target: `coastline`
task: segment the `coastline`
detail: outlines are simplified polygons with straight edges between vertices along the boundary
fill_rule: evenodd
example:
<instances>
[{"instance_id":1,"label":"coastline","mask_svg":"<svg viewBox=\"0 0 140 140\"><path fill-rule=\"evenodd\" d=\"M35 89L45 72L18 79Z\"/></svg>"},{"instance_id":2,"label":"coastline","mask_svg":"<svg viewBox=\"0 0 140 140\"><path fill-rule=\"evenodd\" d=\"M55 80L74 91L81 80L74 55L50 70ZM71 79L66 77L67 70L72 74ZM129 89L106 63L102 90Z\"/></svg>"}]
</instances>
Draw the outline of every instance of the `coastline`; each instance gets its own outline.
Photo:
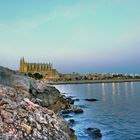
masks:
<instances>
[{"instance_id":1,"label":"coastline","mask_svg":"<svg viewBox=\"0 0 140 140\"><path fill-rule=\"evenodd\" d=\"M70 81L59 81L55 82L51 81L47 81L47 84L54 85L69 84L89 84L104 83L115 83L130 82L140 82L140 79L118 79L120 80L116 79L109 79L107 80L84 80Z\"/></svg>"},{"instance_id":2,"label":"coastline","mask_svg":"<svg viewBox=\"0 0 140 140\"><path fill-rule=\"evenodd\" d=\"M0 92L1 96L0 100L2 104L0 104L0 109L1 107L0 114L1 114L0 119L4 125L0 126L0 137L7 138L7 140L20 138L21 139L32 139L36 140L41 139L47 139L48 137L54 140L62 139L63 140L77 140L77 135L71 125L76 121L70 118L68 121L64 118L70 113L77 114L83 113L85 111L79 106L74 104L74 101L79 101L79 99L72 99L73 97L62 95L60 91L52 85L65 84L84 84L88 83L90 84L101 83L124 82L140 82L140 79L126 79L116 80L112 79L108 80L94 80L72 81L50 82L38 80L33 79L26 76L22 76L14 71L7 69L3 67L0 67ZM84 129L86 130L86 135L89 135L89 137L102 137L100 129L92 127L88 127ZM92 101L94 99L88 99L88 101ZM8 126L10 122L10 127ZM14 112L14 116L12 112Z\"/></svg>"},{"instance_id":3,"label":"coastline","mask_svg":"<svg viewBox=\"0 0 140 140\"><path fill-rule=\"evenodd\" d=\"M0 66L0 103L1 101L0 108L0 138L9 140L12 139L16 140L25 139L29 140L32 139L36 140L40 139L44 140L49 138L55 140L61 139L62 140L77 140L77 136L75 135L74 131L60 113L64 110L69 112L80 113L79 111L84 111L79 108L70 104L71 100L64 96L53 86L47 85L42 81L27 77L19 74L14 71L5 68Z\"/></svg>"}]
</instances>

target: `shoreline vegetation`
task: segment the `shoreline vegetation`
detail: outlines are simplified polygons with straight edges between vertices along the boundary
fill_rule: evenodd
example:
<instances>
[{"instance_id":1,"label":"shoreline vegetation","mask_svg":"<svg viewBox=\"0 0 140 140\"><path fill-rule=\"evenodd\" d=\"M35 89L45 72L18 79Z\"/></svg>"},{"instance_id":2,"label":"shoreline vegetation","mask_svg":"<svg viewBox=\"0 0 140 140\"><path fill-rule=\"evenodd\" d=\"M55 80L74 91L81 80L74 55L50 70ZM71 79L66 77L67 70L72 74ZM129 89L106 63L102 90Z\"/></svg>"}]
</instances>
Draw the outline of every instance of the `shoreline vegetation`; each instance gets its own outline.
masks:
<instances>
[{"instance_id":1,"label":"shoreline vegetation","mask_svg":"<svg viewBox=\"0 0 140 140\"><path fill-rule=\"evenodd\" d=\"M53 85L69 84L89 84L104 83L115 83L130 82L140 82L140 79L107 79L105 80L78 80L74 81L76 80L72 81L46 81L46 83Z\"/></svg>"}]
</instances>

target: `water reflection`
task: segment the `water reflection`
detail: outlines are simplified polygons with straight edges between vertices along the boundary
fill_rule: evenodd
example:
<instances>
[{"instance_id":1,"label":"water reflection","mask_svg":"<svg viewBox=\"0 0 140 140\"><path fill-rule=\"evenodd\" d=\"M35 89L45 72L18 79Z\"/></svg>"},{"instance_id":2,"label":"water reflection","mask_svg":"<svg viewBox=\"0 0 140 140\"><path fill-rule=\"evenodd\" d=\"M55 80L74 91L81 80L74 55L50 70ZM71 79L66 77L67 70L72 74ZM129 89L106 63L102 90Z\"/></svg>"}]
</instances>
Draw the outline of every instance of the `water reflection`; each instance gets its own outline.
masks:
<instances>
[{"instance_id":1,"label":"water reflection","mask_svg":"<svg viewBox=\"0 0 140 140\"><path fill-rule=\"evenodd\" d=\"M130 84L131 90L131 94L134 94L134 82L131 82Z\"/></svg>"},{"instance_id":2,"label":"water reflection","mask_svg":"<svg viewBox=\"0 0 140 140\"><path fill-rule=\"evenodd\" d=\"M128 83L126 82L124 83L125 87L125 94L127 98L127 96L129 91L128 88Z\"/></svg>"},{"instance_id":3,"label":"water reflection","mask_svg":"<svg viewBox=\"0 0 140 140\"><path fill-rule=\"evenodd\" d=\"M102 88L102 94L105 95L106 94L105 91L105 83L103 83L101 84Z\"/></svg>"},{"instance_id":4,"label":"water reflection","mask_svg":"<svg viewBox=\"0 0 140 140\"><path fill-rule=\"evenodd\" d=\"M115 95L116 91L115 83L112 83L112 94Z\"/></svg>"},{"instance_id":5,"label":"water reflection","mask_svg":"<svg viewBox=\"0 0 140 140\"><path fill-rule=\"evenodd\" d=\"M92 95L90 84L87 84L86 88L87 86L87 91L86 89L87 93L87 96L90 97L91 93Z\"/></svg>"},{"instance_id":6,"label":"water reflection","mask_svg":"<svg viewBox=\"0 0 140 140\"><path fill-rule=\"evenodd\" d=\"M112 83L112 100L114 105L116 103L114 101L116 97L115 96L118 92L118 88L116 87L118 87L116 83Z\"/></svg>"},{"instance_id":7,"label":"water reflection","mask_svg":"<svg viewBox=\"0 0 140 140\"><path fill-rule=\"evenodd\" d=\"M101 87L102 99L105 100L106 100L106 86L104 82L103 84L102 82Z\"/></svg>"},{"instance_id":8,"label":"water reflection","mask_svg":"<svg viewBox=\"0 0 140 140\"><path fill-rule=\"evenodd\" d=\"M117 83L117 92L120 96L120 83Z\"/></svg>"}]
</instances>

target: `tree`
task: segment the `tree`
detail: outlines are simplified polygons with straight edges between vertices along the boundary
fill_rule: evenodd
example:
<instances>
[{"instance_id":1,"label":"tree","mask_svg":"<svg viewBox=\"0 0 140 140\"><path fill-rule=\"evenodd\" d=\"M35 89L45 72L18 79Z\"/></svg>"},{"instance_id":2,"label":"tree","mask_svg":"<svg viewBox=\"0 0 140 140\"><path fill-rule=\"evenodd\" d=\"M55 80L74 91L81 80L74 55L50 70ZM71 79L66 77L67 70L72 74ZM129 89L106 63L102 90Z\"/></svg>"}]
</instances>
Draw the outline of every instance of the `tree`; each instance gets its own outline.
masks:
<instances>
[{"instance_id":1,"label":"tree","mask_svg":"<svg viewBox=\"0 0 140 140\"><path fill-rule=\"evenodd\" d=\"M33 77L33 74L29 72L28 71L27 76L32 77Z\"/></svg>"},{"instance_id":2,"label":"tree","mask_svg":"<svg viewBox=\"0 0 140 140\"><path fill-rule=\"evenodd\" d=\"M37 73L33 74L33 76L34 78L39 80L43 78L43 76L41 74Z\"/></svg>"}]
</instances>

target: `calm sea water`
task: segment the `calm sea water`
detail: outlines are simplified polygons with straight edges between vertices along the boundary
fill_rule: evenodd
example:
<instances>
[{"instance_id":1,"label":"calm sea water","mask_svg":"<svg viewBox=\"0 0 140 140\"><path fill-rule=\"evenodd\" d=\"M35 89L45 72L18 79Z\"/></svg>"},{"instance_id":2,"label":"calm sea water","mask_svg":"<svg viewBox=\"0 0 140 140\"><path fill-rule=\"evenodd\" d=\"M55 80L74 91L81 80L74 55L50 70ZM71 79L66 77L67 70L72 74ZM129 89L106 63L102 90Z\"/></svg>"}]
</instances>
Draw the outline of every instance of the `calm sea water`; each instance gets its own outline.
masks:
<instances>
[{"instance_id":1,"label":"calm sea water","mask_svg":"<svg viewBox=\"0 0 140 140\"><path fill-rule=\"evenodd\" d=\"M73 118L75 119L75 123L72 127L76 132L77 137L78 135L78 140L91 140L91 138L86 134L85 129L89 127L93 127L98 128L100 129L103 135L102 140L140 140L140 83L131 82L129 83L111 83L89 84L82 84L60 85L54 86L67 96L76 96L74 97L80 99L80 101L75 102L76 105L80 105L84 110L84 113L79 115L69 114L72 116L69 118ZM83 100L86 98L95 98L99 100L100 101L94 102L90 102ZM69 119L68 117L67 120Z\"/></svg>"}]
</instances>

